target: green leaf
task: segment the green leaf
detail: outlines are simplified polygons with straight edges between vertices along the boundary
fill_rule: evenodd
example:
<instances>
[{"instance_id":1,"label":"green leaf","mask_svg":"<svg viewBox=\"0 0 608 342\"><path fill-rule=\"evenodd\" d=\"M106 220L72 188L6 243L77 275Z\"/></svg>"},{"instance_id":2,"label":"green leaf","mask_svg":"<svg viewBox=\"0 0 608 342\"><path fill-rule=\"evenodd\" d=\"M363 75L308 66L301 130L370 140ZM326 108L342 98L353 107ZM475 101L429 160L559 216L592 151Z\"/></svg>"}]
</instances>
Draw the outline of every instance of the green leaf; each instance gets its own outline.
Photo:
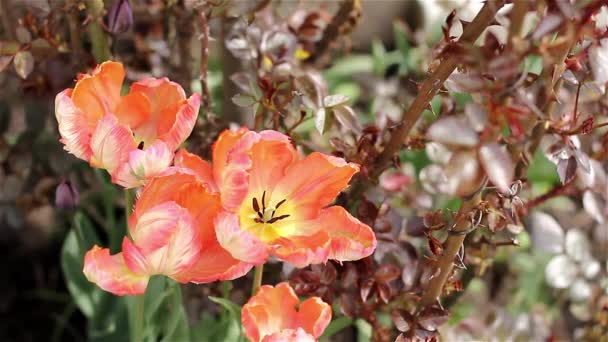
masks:
<instances>
[{"instance_id":1,"label":"green leaf","mask_svg":"<svg viewBox=\"0 0 608 342\"><path fill-rule=\"evenodd\" d=\"M529 55L524 61L524 67L523 65L524 72L539 75L542 73L543 67L543 60L541 56L537 55Z\"/></svg>"},{"instance_id":2,"label":"green leaf","mask_svg":"<svg viewBox=\"0 0 608 342\"><path fill-rule=\"evenodd\" d=\"M165 318L166 325L163 331L163 337L162 341L186 341L190 339L190 336L188 322L182 299L181 288L178 283L174 283L170 286L172 290L171 292L170 309L168 318Z\"/></svg>"},{"instance_id":3,"label":"green leaf","mask_svg":"<svg viewBox=\"0 0 608 342\"><path fill-rule=\"evenodd\" d=\"M372 326L366 321L362 319L357 319L355 322L355 326L357 330L357 342L367 342L371 341L372 333Z\"/></svg>"},{"instance_id":4,"label":"green leaf","mask_svg":"<svg viewBox=\"0 0 608 342\"><path fill-rule=\"evenodd\" d=\"M376 76L382 76L384 73L386 65L386 50L381 40L375 38L372 42L372 55L373 71Z\"/></svg>"},{"instance_id":5,"label":"green leaf","mask_svg":"<svg viewBox=\"0 0 608 342\"><path fill-rule=\"evenodd\" d=\"M211 296L207 297L213 302L220 305L227 310L227 312L231 315L235 317L239 317L240 318L241 307L234 303L228 299L217 297Z\"/></svg>"},{"instance_id":6,"label":"green leaf","mask_svg":"<svg viewBox=\"0 0 608 342\"><path fill-rule=\"evenodd\" d=\"M547 159L542 151L537 151L529 167L528 167L526 175L529 181L533 183L540 183L557 184L560 182L559 177L557 173L557 169L556 165Z\"/></svg>"},{"instance_id":7,"label":"green leaf","mask_svg":"<svg viewBox=\"0 0 608 342\"><path fill-rule=\"evenodd\" d=\"M86 317L92 318L100 298L96 286L88 281L82 272L84 264L84 254L95 244L100 243L87 217L78 211L74 217L74 226L67 235L62 247L61 256L61 266L68 289L78 307Z\"/></svg>"},{"instance_id":8,"label":"green leaf","mask_svg":"<svg viewBox=\"0 0 608 342\"><path fill-rule=\"evenodd\" d=\"M144 306L145 310L145 319L149 322L153 322L154 318L158 314L161 309L162 305L172 293L172 289L167 287L168 278L161 276L154 276L150 278L148 285L146 289L145 298L145 302Z\"/></svg>"},{"instance_id":9,"label":"green leaf","mask_svg":"<svg viewBox=\"0 0 608 342\"><path fill-rule=\"evenodd\" d=\"M408 70L408 62L410 58L410 45L408 39L406 35L406 31L404 25L401 21L393 21L393 29L394 37L397 48L402 55L403 59L400 63L400 74L405 74Z\"/></svg>"},{"instance_id":10,"label":"green leaf","mask_svg":"<svg viewBox=\"0 0 608 342\"><path fill-rule=\"evenodd\" d=\"M257 101L253 96L246 94L239 94L241 93L234 95L232 98L232 102L236 105L240 107L250 107L254 105Z\"/></svg>"},{"instance_id":11,"label":"green leaf","mask_svg":"<svg viewBox=\"0 0 608 342\"><path fill-rule=\"evenodd\" d=\"M321 340L328 339L334 335L335 334L352 325L354 321L350 318L346 316L342 316L333 320L332 320L325 330L323 334L320 338Z\"/></svg>"}]
</instances>

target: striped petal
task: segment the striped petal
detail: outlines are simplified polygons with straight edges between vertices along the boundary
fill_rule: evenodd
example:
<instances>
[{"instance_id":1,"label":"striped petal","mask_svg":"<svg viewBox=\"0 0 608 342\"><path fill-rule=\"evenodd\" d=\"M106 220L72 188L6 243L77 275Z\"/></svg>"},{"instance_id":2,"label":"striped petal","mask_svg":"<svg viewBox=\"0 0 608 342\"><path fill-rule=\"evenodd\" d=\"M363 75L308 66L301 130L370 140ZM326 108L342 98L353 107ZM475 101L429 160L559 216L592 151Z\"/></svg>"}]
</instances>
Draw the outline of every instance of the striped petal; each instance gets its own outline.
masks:
<instances>
[{"instance_id":1,"label":"striped petal","mask_svg":"<svg viewBox=\"0 0 608 342\"><path fill-rule=\"evenodd\" d=\"M114 112L121 100L120 95L122 85L125 75L124 67L121 63L109 61L98 65L91 74L81 75L77 82L72 94L72 99L74 103L83 113L87 118L87 122L93 123L106 115Z\"/></svg>"},{"instance_id":2,"label":"striped petal","mask_svg":"<svg viewBox=\"0 0 608 342\"><path fill-rule=\"evenodd\" d=\"M58 128L61 136L61 142L65 145L64 148L75 156L88 162L90 159L92 152L89 145L91 140L92 130L89 128L96 123L87 122L87 117L79 108L75 106L71 98L72 89L66 89L57 95L55 101L55 113L58 124Z\"/></svg>"},{"instance_id":3,"label":"striped petal","mask_svg":"<svg viewBox=\"0 0 608 342\"><path fill-rule=\"evenodd\" d=\"M368 226L352 216L343 207L337 206L333 206L322 210L321 214L316 221L327 233L331 239L331 243L329 247L329 259L340 261L352 261L364 258L372 254L376 247L377 242L373 230Z\"/></svg>"},{"instance_id":4,"label":"striped petal","mask_svg":"<svg viewBox=\"0 0 608 342\"><path fill-rule=\"evenodd\" d=\"M127 162L120 165L112 176L112 182L128 188L138 187L144 185L147 180L162 173L171 165L173 158L173 152L163 141L156 141L153 145L148 147L144 150L136 149L131 151Z\"/></svg>"},{"instance_id":5,"label":"striped petal","mask_svg":"<svg viewBox=\"0 0 608 342\"><path fill-rule=\"evenodd\" d=\"M85 254L84 265L83 272L88 280L96 284L104 290L120 296L125 295L138 295L144 293L149 279L148 275L141 273L132 271L125 262L121 253L114 255L110 255L109 249L95 246Z\"/></svg>"},{"instance_id":6,"label":"striped petal","mask_svg":"<svg viewBox=\"0 0 608 342\"><path fill-rule=\"evenodd\" d=\"M245 336L255 342L264 341L285 342L302 341L313 341L321 335L331 320L331 307L319 298L313 297L306 300L298 306L299 300L295 293L288 283L284 282L274 287L266 285L262 286L259 290L242 308L241 317Z\"/></svg>"},{"instance_id":7,"label":"striped petal","mask_svg":"<svg viewBox=\"0 0 608 342\"><path fill-rule=\"evenodd\" d=\"M248 302L243 306L241 317L245 336L255 342L262 341L264 337L280 332L286 329L292 329L297 328L297 314L296 310L299 300L295 293L288 283L283 282L274 287L267 285L261 286L256 295L250 298Z\"/></svg>"},{"instance_id":8,"label":"striped petal","mask_svg":"<svg viewBox=\"0 0 608 342\"><path fill-rule=\"evenodd\" d=\"M301 303L298 310L298 326L303 328L307 333L317 338L321 336L331 321L332 311L330 306L317 297L311 297Z\"/></svg>"},{"instance_id":9,"label":"striped petal","mask_svg":"<svg viewBox=\"0 0 608 342\"><path fill-rule=\"evenodd\" d=\"M218 191L217 187L213 178L213 170L211 164L196 155L191 153L184 149L180 149L177 153L174 160L174 166L180 167L192 170L196 175L196 176L199 181L208 185L210 190L216 192Z\"/></svg>"},{"instance_id":10,"label":"striped petal","mask_svg":"<svg viewBox=\"0 0 608 342\"><path fill-rule=\"evenodd\" d=\"M292 164L286 171L286 175L277 184L274 191L280 194L280 197L287 198L289 202L297 206L297 219L312 219L316 217L321 209L333 202L340 192L346 188L353 175L359 171L359 165L352 163L347 163L344 159L331 156L316 152Z\"/></svg>"},{"instance_id":11,"label":"striped petal","mask_svg":"<svg viewBox=\"0 0 608 342\"><path fill-rule=\"evenodd\" d=\"M196 93L189 97L187 101L182 102L177 108L176 114L172 114L168 113L163 115L170 117L174 115L175 118L172 124L166 133L161 133L160 132L159 138L164 141L175 150L186 140L193 130L199 112L200 104L200 95ZM163 132L165 128L161 126L159 130Z\"/></svg>"},{"instance_id":12,"label":"striped petal","mask_svg":"<svg viewBox=\"0 0 608 342\"><path fill-rule=\"evenodd\" d=\"M235 258L242 261L253 264L260 264L265 262L268 256L268 250L266 245L259 238L247 231L241 229L238 216L234 214L224 211L219 214L215 223L215 228L217 239L220 245L230 253Z\"/></svg>"},{"instance_id":13,"label":"striped petal","mask_svg":"<svg viewBox=\"0 0 608 342\"><path fill-rule=\"evenodd\" d=\"M113 115L109 114L103 117L99 122L97 127L91 138L91 145L92 155L90 163L93 167L103 168L112 173L120 166L128 161L130 152L137 148L133 135L130 129L126 126L119 124L118 120Z\"/></svg>"}]
</instances>

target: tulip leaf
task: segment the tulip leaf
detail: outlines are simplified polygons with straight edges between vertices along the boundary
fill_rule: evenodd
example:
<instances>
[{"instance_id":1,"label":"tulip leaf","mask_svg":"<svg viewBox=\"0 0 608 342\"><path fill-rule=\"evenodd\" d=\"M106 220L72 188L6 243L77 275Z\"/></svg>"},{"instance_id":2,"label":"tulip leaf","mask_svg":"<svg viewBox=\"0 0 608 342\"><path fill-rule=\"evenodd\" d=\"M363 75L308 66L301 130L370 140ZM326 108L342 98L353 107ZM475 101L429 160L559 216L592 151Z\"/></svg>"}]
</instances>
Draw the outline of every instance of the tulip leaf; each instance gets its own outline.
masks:
<instances>
[{"instance_id":1,"label":"tulip leaf","mask_svg":"<svg viewBox=\"0 0 608 342\"><path fill-rule=\"evenodd\" d=\"M95 297L96 286L89 282L82 272L84 264L84 253L99 241L88 219L81 213L76 213L74 220L74 227L68 234L64 242L61 253L61 265L68 288L77 305L86 317L91 318L95 312L95 308L98 303L98 298Z\"/></svg>"},{"instance_id":2,"label":"tulip leaf","mask_svg":"<svg viewBox=\"0 0 608 342\"><path fill-rule=\"evenodd\" d=\"M166 324L163 331L163 337L162 341L181 341L190 340L190 336L188 322L185 310L182 301L181 286L175 282L168 287L171 289L170 302L170 310L168 318L164 318Z\"/></svg>"}]
</instances>

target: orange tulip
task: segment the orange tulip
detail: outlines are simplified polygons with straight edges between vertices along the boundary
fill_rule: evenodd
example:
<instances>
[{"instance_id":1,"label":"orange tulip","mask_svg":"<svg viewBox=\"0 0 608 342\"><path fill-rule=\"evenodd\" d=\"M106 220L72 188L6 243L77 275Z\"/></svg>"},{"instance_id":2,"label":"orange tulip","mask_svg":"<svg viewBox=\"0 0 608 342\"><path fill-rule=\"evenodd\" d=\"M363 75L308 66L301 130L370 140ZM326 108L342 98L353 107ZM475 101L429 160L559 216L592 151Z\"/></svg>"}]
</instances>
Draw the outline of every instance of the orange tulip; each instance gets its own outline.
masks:
<instances>
[{"instance_id":1,"label":"orange tulip","mask_svg":"<svg viewBox=\"0 0 608 342\"><path fill-rule=\"evenodd\" d=\"M130 238L124 237L122 252L111 256L109 250L95 246L85 254L84 274L90 281L95 283L103 289L118 295L134 295L144 293L150 276L159 274L167 276L183 283L190 282L200 283L237 278L247 273L253 265L237 260L221 247L215 237L213 222L221 208L219 194L209 191L207 184L201 181L201 174L196 170L176 167L151 180L145 185L129 220L129 228ZM177 166L184 166L178 160Z\"/></svg>"},{"instance_id":2,"label":"orange tulip","mask_svg":"<svg viewBox=\"0 0 608 342\"><path fill-rule=\"evenodd\" d=\"M55 101L55 112L62 141L66 150L78 157L89 162L91 166L106 169L112 176L113 182L129 188L143 185L146 179L162 172L172 163L174 152L192 131L197 117L201 98L197 93L187 99L182 87L166 78L158 79L150 78L133 83L128 94L121 97L121 90L125 72L121 63L108 61L101 64L90 74L80 76L74 88L67 89L58 94Z\"/></svg>"},{"instance_id":3,"label":"orange tulip","mask_svg":"<svg viewBox=\"0 0 608 342\"><path fill-rule=\"evenodd\" d=\"M304 158L300 157L287 136L275 131L265 131L258 133L243 128L237 131L224 131L213 147L213 178L220 193L223 210L215 219L216 233L220 245L230 252L233 257L248 263L261 264L271 255L300 267L315 263L323 263L330 259L341 261L358 260L371 254L376 246L375 236L371 228L352 216L343 207L330 205L342 190L346 188L352 176L359 171L359 166L339 158L315 152Z\"/></svg>"},{"instance_id":4,"label":"orange tulip","mask_svg":"<svg viewBox=\"0 0 608 342\"><path fill-rule=\"evenodd\" d=\"M301 303L290 285L284 282L279 284L275 287L265 285L261 287L256 295L251 298L243 307L241 317L245 335L253 342L291 342L295 341L302 342L315 341L324 331L331 320L331 307L317 297L311 297Z\"/></svg>"}]
</instances>

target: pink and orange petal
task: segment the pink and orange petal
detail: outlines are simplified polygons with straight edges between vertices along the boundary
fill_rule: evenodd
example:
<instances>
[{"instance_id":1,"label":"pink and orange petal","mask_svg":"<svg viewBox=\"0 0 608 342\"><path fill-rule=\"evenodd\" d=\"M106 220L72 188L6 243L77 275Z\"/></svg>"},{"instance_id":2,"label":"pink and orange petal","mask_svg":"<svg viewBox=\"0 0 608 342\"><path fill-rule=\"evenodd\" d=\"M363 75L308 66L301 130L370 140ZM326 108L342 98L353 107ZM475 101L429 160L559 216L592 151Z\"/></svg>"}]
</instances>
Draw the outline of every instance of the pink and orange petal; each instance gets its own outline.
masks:
<instances>
[{"instance_id":1,"label":"pink and orange petal","mask_svg":"<svg viewBox=\"0 0 608 342\"><path fill-rule=\"evenodd\" d=\"M136 82L131 87L129 93L124 96L120 94L125 74L124 68L121 63L108 61L101 64L90 74L81 75L77 81L74 89L67 89L56 96L55 112L61 138L66 150L78 157L89 162L91 166L108 170L112 175L115 182L126 187L139 187L149 178L158 175L170 165L173 153L191 132L196 121L200 104L200 97L197 93L187 98L181 86L165 78L159 79L148 79Z\"/></svg>"},{"instance_id":2,"label":"pink and orange petal","mask_svg":"<svg viewBox=\"0 0 608 342\"><path fill-rule=\"evenodd\" d=\"M268 341L313 341L321 335L331 320L331 307L315 296L300 304L297 296L288 283L281 283L274 287L266 285L262 286L257 293L243 306L241 317L245 335L253 342Z\"/></svg>"}]
</instances>

